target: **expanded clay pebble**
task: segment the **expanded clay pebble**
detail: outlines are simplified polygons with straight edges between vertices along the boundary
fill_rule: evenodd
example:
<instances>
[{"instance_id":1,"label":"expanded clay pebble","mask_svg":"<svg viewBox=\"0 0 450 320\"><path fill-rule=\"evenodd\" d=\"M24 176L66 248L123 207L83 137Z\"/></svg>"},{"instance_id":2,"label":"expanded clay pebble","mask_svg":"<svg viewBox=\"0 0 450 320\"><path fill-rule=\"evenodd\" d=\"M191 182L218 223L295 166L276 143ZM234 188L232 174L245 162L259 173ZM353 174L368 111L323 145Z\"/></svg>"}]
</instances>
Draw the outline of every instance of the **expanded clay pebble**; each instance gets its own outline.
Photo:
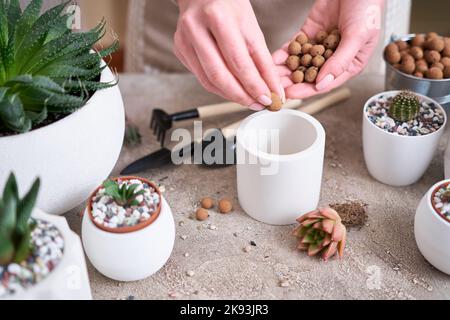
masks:
<instances>
[{"instance_id":1,"label":"expanded clay pebble","mask_svg":"<svg viewBox=\"0 0 450 320\"><path fill-rule=\"evenodd\" d=\"M306 34L304 32L300 32L300 34L296 37L296 41L300 43L302 45L308 42L308 38Z\"/></svg>"},{"instance_id":2,"label":"expanded clay pebble","mask_svg":"<svg viewBox=\"0 0 450 320\"><path fill-rule=\"evenodd\" d=\"M297 36L295 40L290 43L288 47L288 51L290 55L286 61L287 67L292 71L291 80L295 83L304 83L302 82L314 83L320 70L329 58L330 59L333 55L335 50L338 46L341 38L338 30L334 28L329 32L323 30L319 31L315 36L313 40L308 39L307 35L302 32ZM396 56L401 54L396 46ZM299 50L300 47L300 53L296 54ZM396 60L400 61L400 57Z\"/></svg>"},{"instance_id":3,"label":"expanded clay pebble","mask_svg":"<svg viewBox=\"0 0 450 320\"><path fill-rule=\"evenodd\" d=\"M440 69L436 67L431 67L433 68L428 69L426 73L425 74L426 77L430 79L443 79L444 75L443 71Z\"/></svg>"},{"instance_id":4,"label":"expanded clay pebble","mask_svg":"<svg viewBox=\"0 0 450 320\"><path fill-rule=\"evenodd\" d=\"M286 62L287 67L292 71L293 71L297 70L300 65L300 59L299 57L295 55L290 55L292 56L289 56Z\"/></svg>"},{"instance_id":5,"label":"expanded clay pebble","mask_svg":"<svg viewBox=\"0 0 450 320\"><path fill-rule=\"evenodd\" d=\"M439 52L438 51L430 50L426 50L424 56L426 61L431 64L437 62L438 62L441 60L441 56Z\"/></svg>"},{"instance_id":6,"label":"expanded clay pebble","mask_svg":"<svg viewBox=\"0 0 450 320\"><path fill-rule=\"evenodd\" d=\"M324 40L328 37L328 33L325 31L319 31L316 35L315 40L318 44L322 44Z\"/></svg>"},{"instance_id":7,"label":"expanded clay pebble","mask_svg":"<svg viewBox=\"0 0 450 320\"><path fill-rule=\"evenodd\" d=\"M326 50L324 46L320 44L313 46L310 51L310 54L312 57L321 56L324 54L325 50Z\"/></svg>"},{"instance_id":8,"label":"expanded clay pebble","mask_svg":"<svg viewBox=\"0 0 450 320\"><path fill-rule=\"evenodd\" d=\"M306 54L301 57L301 65L305 67L307 67L311 66L313 57L312 56L311 54Z\"/></svg>"},{"instance_id":9,"label":"expanded clay pebble","mask_svg":"<svg viewBox=\"0 0 450 320\"><path fill-rule=\"evenodd\" d=\"M283 105L282 99L276 94L272 92L271 95L272 104L269 106L267 106L267 110L271 111L272 112L276 112L281 110Z\"/></svg>"},{"instance_id":10,"label":"expanded clay pebble","mask_svg":"<svg viewBox=\"0 0 450 320\"><path fill-rule=\"evenodd\" d=\"M292 81L295 83L303 83L305 78L305 75L303 71L297 70L292 75Z\"/></svg>"},{"instance_id":11,"label":"expanded clay pebble","mask_svg":"<svg viewBox=\"0 0 450 320\"><path fill-rule=\"evenodd\" d=\"M316 67L310 67L306 72L305 77L305 81L309 83L314 83L316 80L318 73L318 68Z\"/></svg>"},{"instance_id":12,"label":"expanded clay pebble","mask_svg":"<svg viewBox=\"0 0 450 320\"><path fill-rule=\"evenodd\" d=\"M196 219L199 221L204 221L208 219L209 218L209 214L207 210L203 208L199 208L196 212Z\"/></svg>"},{"instance_id":13,"label":"expanded clay pebble","mask_svg":"<svg viewBox=\"0 0 450 320\"><path fill-rule=\"evenodd\" d=\"M325 62L325 58L323 56L319 55L318 55L314 57L312 61L312 65L318 68L321 68Z\"/></svg>"},{"instance_id":14,"label":"expanded clay pebble","mask_svg":"<svg viewBox=\"0 0 450 320\"><path fill-rule=\"evenodd\" d=\"M214 201L213 199L209 197L206 197L201 200L201 207L204 209L211 209L214 205Z\"/></svg>"},{"instance_id":15,"label":"expanded clay pebble","mask_svg":"<svg viewBox=\"0 0 450 320\"><path fill-rule=\"evenodd\" d=\"M446 66L450 65L450 38L441 36L434 32L430 32L425 35L421 34L414 37L408 41L399 40L387 45L385 49L384 54L386 61L401 72L412 75L418 78L440 79L449 78L448 73L444 72Z\"/></svg>"},{"instance_id":16,"label":"expanded clay pebble","mask_svg":"<svg viewBox=\"0 0 450 320\"><path fill-rule=\"evenodd\" d=\"M226 214L231 212L233 208L233 206L230 200L226 199L223 199L219 201L219 212L223 214Z\"/></svg>"},{"instance_id":17,"label":"expanded clay pebble","mask_svg":"<svg viewBox=\"0 0 450 320\"><path fill-rule=\"evenodd\" d=\"M445 78L450 78L450 66L446 66L444 69L443 74Z\"/></svg>"},{"instance_id":18,"label":"expanded clay pebble","mask_svg":"<svg viewBox=\"0 0 450 320\"><path fill-rule=\"evenodd\" d=\"M288 48L288 53L291 55L299 55L301 53L302 47L300 43L296 41L292 41L294 42L291 42Z\"/></svg>"}]
</instances>

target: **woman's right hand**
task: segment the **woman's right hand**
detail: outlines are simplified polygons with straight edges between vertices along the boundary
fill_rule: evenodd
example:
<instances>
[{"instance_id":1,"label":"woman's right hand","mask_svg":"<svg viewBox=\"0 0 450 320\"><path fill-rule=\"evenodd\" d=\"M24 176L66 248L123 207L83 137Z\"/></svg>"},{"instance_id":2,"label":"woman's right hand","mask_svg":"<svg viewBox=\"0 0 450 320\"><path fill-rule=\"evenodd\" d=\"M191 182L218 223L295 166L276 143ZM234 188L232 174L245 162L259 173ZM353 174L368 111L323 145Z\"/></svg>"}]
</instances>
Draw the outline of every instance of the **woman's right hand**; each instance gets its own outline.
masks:
<instances>
[{"instance_id":1,"label":"woman's right hand","mask_svg":"<svg viewBox=\"0 0 450 320\"><path fill-rule=\"evenodd\" d=\"M258 111L263 109L272 103L271 92L276 93L285 101L285 95L281 80L266 44L263 33L260 29L252 7L248 0L235 1L223 0L178 0L180 15L174 39L174 53L185 66L194 74L205 89L226 99L248 107L253 110Z\"/></svg>"}]
</instances>

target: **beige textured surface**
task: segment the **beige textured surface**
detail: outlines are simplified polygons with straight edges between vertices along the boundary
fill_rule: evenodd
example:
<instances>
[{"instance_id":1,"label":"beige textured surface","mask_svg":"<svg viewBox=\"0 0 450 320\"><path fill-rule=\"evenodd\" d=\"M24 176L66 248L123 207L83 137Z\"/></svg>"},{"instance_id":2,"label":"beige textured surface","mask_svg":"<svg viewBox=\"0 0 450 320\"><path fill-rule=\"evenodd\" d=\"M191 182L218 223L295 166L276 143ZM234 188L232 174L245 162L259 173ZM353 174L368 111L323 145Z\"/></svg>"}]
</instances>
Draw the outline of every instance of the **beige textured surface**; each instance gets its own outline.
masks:
<instances>
[{"instance_id":1,"label":"beige textured surface","mask_svg":"<svg viewBox=\"0 0 450 320\"><path fill-rule=\"evenodd\" d=\"M376 182L367 174L362 155L361 128L362 106L368 97L383 89L383 79L378 76L365 75L351 82L352 99L318 115L327 132L327 146L321 205L350 198L359 199L369 204L369 224L359 230L350 230L345 260L325 263L295 250L296 242L290 234L292 227L274 227L261 224L246 216L239 207L236 198L235 168L211 169L195 166L169 167L140 174L165 186L165 196L172 208L177 228L175 248L167 265L153 277L137 283L120 283L107 279L88 265L94 298L100 299L125 299L132 296L138 299L169 299L170 292L184 299L365 299L413 299L450 298L450 278L430 266L419 253L414 240L413 227L415 209L421 197L433 183L443 178L442 151L437 155L426 175L418 184L407 188L392 188ZM192 77L187 75L154 76L122 75L120 82L128 116L138 124L144 136L144 145L137 149L124 149L115 173L129 162L159 148L148 127L152 107L160 107L174 111L218 101L215 97L204 92ZM209 221L201 223L190 219L199 199L206 195L217 197L228 196L234 200L236 211L226 216L213 213ZM70 226L80 234L80 208L67 214ZM240 118L236 116L208 122L208 126L223 125ZM242 250L251 240L257 244L248 254ZM185 275L190 269L196 273L192 278ZM280 281L287 281L289 287L280 287ZM209 230L209 224L217 225L217 230Z\"/></svg>"}]
</instances>

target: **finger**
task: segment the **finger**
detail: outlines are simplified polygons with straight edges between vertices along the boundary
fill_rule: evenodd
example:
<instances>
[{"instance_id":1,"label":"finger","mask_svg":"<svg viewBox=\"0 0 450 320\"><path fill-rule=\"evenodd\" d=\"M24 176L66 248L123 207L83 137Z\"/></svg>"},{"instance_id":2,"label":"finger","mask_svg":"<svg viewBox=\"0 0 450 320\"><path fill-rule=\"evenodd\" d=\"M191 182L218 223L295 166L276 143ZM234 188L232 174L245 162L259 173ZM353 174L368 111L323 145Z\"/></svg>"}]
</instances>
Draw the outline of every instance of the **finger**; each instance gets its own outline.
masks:
<instances>
[{"instance_id":1,"label":"finger","mask_svg":"<svg viewBox=\"0 0 450 320\"><path fill-rule=\"evenodd\" d=\"M266 106L272 104L271 93L271 89L269 88L251 57L244 38L235 24L229 25L225 25L224 21L213 16L209 22L211 30L228 68L234 76L240 83L246 92L257 101L261 104ZM275 87L276 89L279 85L278 83Z\"/></svg>"},{"instance_id":2,"label":"finger","mask_svg":"<svg viewBox=\"0 0 450 320\"><path fill-rule=\"evenodd\" d=\"M248 94L230 71L227 66L220 53L219 49L211 35L206 29L198 28L195 33L190 34L195 52L206 76L213 85L221 89L227 99L249 107L253 110L261 110L265 108L262 104L255 103L255 99Z\"/></svg>"},{"instance_id":3,"label":"finger","mask_svg":"<svg viewBox=\"0 0 450 320\"><path fill-rule=\"evenodd\" d=\"M337 78L326 88L322 90L317 90L316 86L312 84L308 84L304 83L300 84L295 84L287 88L286 91L287 97L290 99L303 99L328 92L340 86L350 79L353 76L349 72L345 72Z\"/></svg>"},{"instance_id":4,"label":"finger","mask_svg":"<svg viewBox=\"0 0 450 320\"><path fill-rule=\"evenodd\" d=\"M202 86L208 91L215 94L223 97L223 93L216 87L210 82L202 68L200 63L192 46L186 42L186 37L182 36L177 32L175 35L175 40L176 46L174 46L174 52L178 59L195 75Z\"/></svg>"},{"instance_id":5,"label":"finger","mask_svg":"<svg viewBox=\"0 0 450 320\"><path fill-rule=\"evenodd\" d=\"M283 76L290 76L292 73L292 71L284 65L279 65L281 66L277 66L276 69L278 73L278 75L282 77Z\"/></svg>"},{"instance_id":6,"label":"finger","mask_svg":"<svg viewBox=\"0 0 450 320\"><path fill-rule=\"evenodd\" d=\"M360 39L353 37L348 34L343 34L342 39L338 47L334 53L326 62L319 73L317 80L317 90L321 91L328 87L332 82L349 69L351 65L358 53L365 43L366 42Z\"/></svg>"},{"instance_id":7,"label":"finger","mask_svg":"<svg viewBox=\"0 0 450 320\"><path fill-rule=\"evenodd\" d=\"M285 49L284 47L274 52L272 55L273 62L277 65L284 65L289 55L287 51L287 46Z\"/></svg>"},{"instance_id":8,"label":"finger","mask_svg":"<svg viewBox=\"0 0 450 320\"><path fill-rule=\"evenodd\" d=\"M264 37L261 33L257 42L253 44L251 42L249 45L250 50L250 54L260 74L265 82L268 86L271 91L277 93L281 97L284 103L285 98L285 94L277 68L274 63L272 57L264 39Z\"/></svg>"}]
</instances>

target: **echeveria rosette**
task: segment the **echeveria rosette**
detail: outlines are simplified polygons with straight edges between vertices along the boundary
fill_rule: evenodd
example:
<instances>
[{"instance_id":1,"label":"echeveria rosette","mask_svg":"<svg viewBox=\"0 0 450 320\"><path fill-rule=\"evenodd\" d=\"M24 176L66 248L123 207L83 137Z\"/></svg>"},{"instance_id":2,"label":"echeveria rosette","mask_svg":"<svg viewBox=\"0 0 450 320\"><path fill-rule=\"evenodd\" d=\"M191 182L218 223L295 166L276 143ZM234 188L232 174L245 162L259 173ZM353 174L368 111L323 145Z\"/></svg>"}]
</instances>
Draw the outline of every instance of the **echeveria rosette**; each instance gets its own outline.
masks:
<instances>
[{"instance_id":1,"label":"echeveria rosette","mask_svg":"<svg viewBox=\"0 0 450 320\"><path fill-rule=\"evenodd\" d=\"M62 114L70 114L84 105L89 97L89 92L113 86L118 82L104 83L99 82L99 76L106 66L101 66L102 59L117 50L119 41L115 41L111 46L97 52L93 51L93 47L105 34L105 21L100 22L95 28L87 32L73 32L69 27L75 13L68 13L65 9L69 2L64 2L41 14L42 0L32 0L28 6L22 11L18 0L0 0L0 128L19 133L27 132L46 119L49 113Z\"/></svg>"},{"instance_id":2,"label":"echeveria rosette","mask_svg":"<svg viewBox=\"0 0 450 320\"><path fill-rule=\"evenodd\" d=\"M307 252L309 256L314 256L321 253L323 260L327 261L336 254L341 258L343 257L346 240L346 236L347 232L345 227L342 223L339 214L334 210L330 208L325 208L323 209L318 209L304 215L296 220L301 224L293 231L293 235L299 238L298 250L299 249Z\"/></svg>"}]
</instances>

